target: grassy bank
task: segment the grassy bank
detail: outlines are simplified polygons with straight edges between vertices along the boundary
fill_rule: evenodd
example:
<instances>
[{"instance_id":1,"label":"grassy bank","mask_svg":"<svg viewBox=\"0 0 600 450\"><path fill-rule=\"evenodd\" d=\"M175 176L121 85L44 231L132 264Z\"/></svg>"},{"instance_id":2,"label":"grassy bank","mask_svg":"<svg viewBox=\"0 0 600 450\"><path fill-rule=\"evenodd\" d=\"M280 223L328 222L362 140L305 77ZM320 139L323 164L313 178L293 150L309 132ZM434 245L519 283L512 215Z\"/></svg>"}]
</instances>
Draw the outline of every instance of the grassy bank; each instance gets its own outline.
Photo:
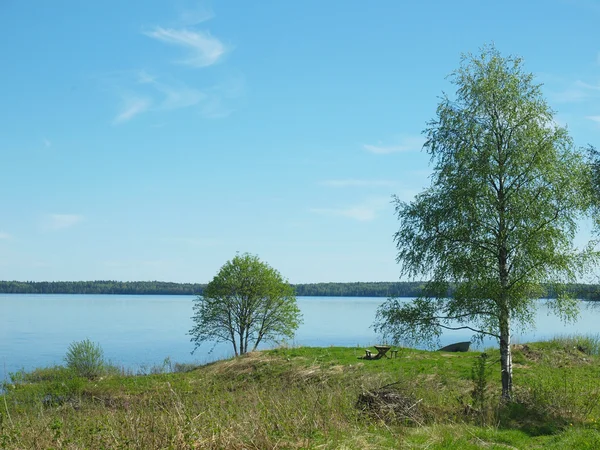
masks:
<instances>
[{"instance_id":1,"label":"grassy bank","mask_svg":"<svg viewBox=\"0 0 600 450\"><path fill-rule=\"evenodd\" d=\"M597 341L593 339L571 338L514 347L516 401L509 405L499 405L499 356L497 351L457 354L402 349L395 359L359 360L365 349L341 348L284 348L251 354L185 371L137 376L114 373L92 380L77 377L64 368L42 369L16 376L0 400L0 449L95 448L167 448L182 449L205 448L258 449L291 448L371 449L384 448L600 448L600 363Z\"/></svg>"}]
</instances>

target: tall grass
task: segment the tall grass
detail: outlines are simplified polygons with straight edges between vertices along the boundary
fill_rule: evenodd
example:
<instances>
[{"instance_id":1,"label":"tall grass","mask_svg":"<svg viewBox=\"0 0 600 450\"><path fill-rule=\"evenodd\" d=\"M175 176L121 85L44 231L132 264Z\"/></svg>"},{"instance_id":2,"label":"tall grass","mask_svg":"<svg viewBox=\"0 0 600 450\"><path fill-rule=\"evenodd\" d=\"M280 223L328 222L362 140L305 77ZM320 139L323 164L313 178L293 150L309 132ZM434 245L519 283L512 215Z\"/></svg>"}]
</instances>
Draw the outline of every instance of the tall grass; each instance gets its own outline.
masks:
<instances>
[{"instance_id":1,"label":"tall grass","mask_svg":"<svg viewBox=\"0 0 600 450\"><path fill-rule=\"evenodd\" d=\"M314 349L289 348L257 353L188 370L175 371L176 365L168 361L141 377L115 371L89 381L62 366L17 373L6 385L6 393L0 397L0 449L95 448L151 449L158 448L196 449L355 448L496 448L558 445L567 442L571 448L592 448L600 439L596 419L600 418L598 380L600 358L572 348L571 341L554 341L515 348L515 384L515 402L509 405L499 403L500 386L497 378L498 350L488 352L488 358L478 353L446 354L405 349L401 358L368 361L358 360L355 349L331 348ZM366 393L383 400L373 405L357 402Z\"/></svg>"},{"instance_id":2,"label":"tall grass","mask_svg":"<svg viewBox=\"0 0 600 450\"><path fill-rule=\"evenodd\" d=\"M254 448L258 449L281 448L305 448L314 440L323 442L334 449L359 428L369 433L369 427L361 423L358 412L353 405L361 385L342 383L338 380L321 381L306 379L302 381L299 373L297 381L248 382L241 385L227 376L207 377L194 377L182 382L169 375L147 376L152 379L151 388L136 396L113 389L98 388L88 385L83 392L79 392L81 401L50 404L44 402L45 389L56 389L55 385L46 385L41 390L17 389L6 396L7 406L19 426L3 426L1 433L5 442L0 448L57 448L69 446L76 448ZM119 384L127 380L113 380Z\"/></svg>"},{"instance_id":3,"label":"tall grass","mask_svg":"<svg viewBox=\"0 0 600 450\"><path fill-rule=\"evenodd\" d=\"M571 334L569 335L562 335L556 336L549 341L551 345L561 348L571 350L577 350L589 356L600 356L600 334L590 335Z\"/></svg>"}]
</instances>

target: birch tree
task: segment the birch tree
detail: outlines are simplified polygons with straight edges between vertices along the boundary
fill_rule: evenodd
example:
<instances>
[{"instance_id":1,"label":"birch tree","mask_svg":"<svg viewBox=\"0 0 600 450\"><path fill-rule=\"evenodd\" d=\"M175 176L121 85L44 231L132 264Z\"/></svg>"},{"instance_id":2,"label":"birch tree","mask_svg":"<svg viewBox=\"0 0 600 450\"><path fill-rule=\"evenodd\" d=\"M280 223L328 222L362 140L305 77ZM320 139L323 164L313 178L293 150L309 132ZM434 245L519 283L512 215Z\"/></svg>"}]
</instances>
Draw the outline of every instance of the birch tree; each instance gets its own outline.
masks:
<instances>
[{"instance_id":1,"label":"birch tree","mask_svg":"<svg viewBox=\"0 0 600 450\"><path fill-rule=\"evenodd\" d=\"M588 205L590 170L583 152L574 147L566 129L556 124L553 114L532 74L525 72L521 57L504 57L493 47L484 47L478 55L464 55L459 69L450 75L450 81L456 88L454 99L443 94L435 118L427 124L425 149L430 155L433 168L430 186L408 203L393 197L400 226L394 236L401 273L410 278L428 279L421 296L411 303L391 298L378 309L375 328L390 340L422 343L436 341L443 329L464 329L472 331L475 339L490 336L498 340L501 358L502 397L510 400L512 391L511 333L515 325L532 326L538 299L545 295L545 286L552 285L558 297L550 302L553 310L564 318L574 318L577 313L577 302L562 289L563 283L573 282L595 260L591 249L577 249L573 243L579 220Z\"/></svg>"}]
</instances>

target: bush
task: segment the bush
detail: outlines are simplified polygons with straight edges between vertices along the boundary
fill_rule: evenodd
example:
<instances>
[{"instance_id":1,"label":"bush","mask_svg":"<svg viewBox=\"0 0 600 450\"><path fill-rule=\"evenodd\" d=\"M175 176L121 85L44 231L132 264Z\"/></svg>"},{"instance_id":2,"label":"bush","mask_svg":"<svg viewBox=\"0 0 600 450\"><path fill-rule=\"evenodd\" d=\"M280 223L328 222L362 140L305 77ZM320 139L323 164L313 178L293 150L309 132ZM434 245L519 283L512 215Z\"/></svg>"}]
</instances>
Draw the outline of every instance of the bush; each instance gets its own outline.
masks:
<instances>
[{"instance_id":1,"label":"bush","mask_svg":"<svg viewBox=\"0 0 600 450\"><path fill-rule=\"evenodd\" d=\"M86 338L85 340L71 343L66 354L65 359L68 368L72 370L78 375L89 379L93 379L98 377L104 373L105 364L103 351L99 344L93 342Z\"/></svg>"}]
</instances>

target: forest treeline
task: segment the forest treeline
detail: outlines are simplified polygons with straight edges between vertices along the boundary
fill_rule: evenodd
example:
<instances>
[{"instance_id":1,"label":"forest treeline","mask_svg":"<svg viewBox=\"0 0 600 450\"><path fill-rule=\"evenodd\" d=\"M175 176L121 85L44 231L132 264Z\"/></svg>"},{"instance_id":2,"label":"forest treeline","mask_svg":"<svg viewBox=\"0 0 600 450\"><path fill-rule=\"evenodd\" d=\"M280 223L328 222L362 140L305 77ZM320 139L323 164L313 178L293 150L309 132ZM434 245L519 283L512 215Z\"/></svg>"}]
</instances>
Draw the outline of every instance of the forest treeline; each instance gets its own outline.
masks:
<instances>
[{"instance_id":1,"label":"forest treeline","mask_svg":"<svg viewBox=\"0 0 600 450\"><path fill-rule=\"evenodd\" d=\"M151 281L128 282L110 281L98 280L100 281L72 281L40 282L0 281L0 293L57 294L108 294L131 295L191 295L200 294L205 285L200 284Z\"/></svg>"},{"instance_id":2,"label":"forest treeline","mask_svg":"<svg viewBox=\"0 0 600 450\"><path fill-rule=\"evenodd\" d=\"M126 282L102 281L72 281L42 282L0 281L0 293L57 294L107 294L130 295L201 295L206 284L147 281ZM348 283L320 283L298 284L294 285L297 296L332 296L355 297L416 297L420 294L424 283L420 282L350 282ZM577 298L588 300L600 300L600 285L592 284L574 284L569 286L569 290L575 294ZM549 288L547 297L554 297L553 291Z\"/></svg>"},{"instance_id":3,"label":"forest treeline","mask_svg":"<svg viewBox=\"0 0 600 450\"><path fill-rule=\"evenodd\" d=\"M0 281L0 293L62 294L108 294L131 295L197 295L202 294L206 284L161 282L157 281L126 282L108 281L41 282ZM423 283L417 282L356 282L354 283L322 283L300 284L294 285L297 296L349 296L372 297L388 297L392 296L411 297L417 296Z\"/></svg>"}]
</instances>

